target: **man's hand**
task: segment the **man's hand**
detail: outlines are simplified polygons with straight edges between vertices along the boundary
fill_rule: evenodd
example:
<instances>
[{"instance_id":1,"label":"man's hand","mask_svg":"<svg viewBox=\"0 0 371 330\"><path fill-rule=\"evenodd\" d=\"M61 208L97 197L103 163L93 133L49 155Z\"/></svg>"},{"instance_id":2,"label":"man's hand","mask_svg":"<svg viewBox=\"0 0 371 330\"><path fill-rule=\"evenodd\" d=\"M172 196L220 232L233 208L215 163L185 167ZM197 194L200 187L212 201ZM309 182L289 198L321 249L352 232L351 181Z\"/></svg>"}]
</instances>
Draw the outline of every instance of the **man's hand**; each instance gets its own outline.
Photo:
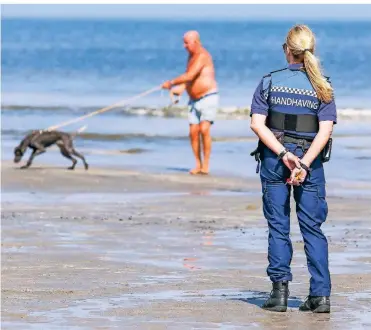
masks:
<instances>
[{"instance_id":1,"label":"man's hand","mask_svg":"<svg viewBox=\"0 0 371 330\"><path fill-rule=\"evenodd\" d=\"M180 97L180 95L176 93L174 93L173 89L170 89L169 92L170 94L171 104L174 104L172 105L179 103Z\"/></svg>"},{"instance_id":2,"label":"man's hand","mask_svg":"<svg viewBox=\"0 0 371 330\"><path fill-rule=\"evenodd\" d=\"M162 88L165 89L171 89L172 85L170 80L167 81L162 84Z\"/></svg>"},{"instance_id":3,"label":"man's hand","mask_svg":"<svg viewBox=\"0 0 371 330\"><path fill-rule=\"evenodd\" d=\"M283 157L282 160L287 167L292 171L296 168L301 168L300 163L300 159L292 153L291 152L287 152Z\"/></svg>"}]
</instances>

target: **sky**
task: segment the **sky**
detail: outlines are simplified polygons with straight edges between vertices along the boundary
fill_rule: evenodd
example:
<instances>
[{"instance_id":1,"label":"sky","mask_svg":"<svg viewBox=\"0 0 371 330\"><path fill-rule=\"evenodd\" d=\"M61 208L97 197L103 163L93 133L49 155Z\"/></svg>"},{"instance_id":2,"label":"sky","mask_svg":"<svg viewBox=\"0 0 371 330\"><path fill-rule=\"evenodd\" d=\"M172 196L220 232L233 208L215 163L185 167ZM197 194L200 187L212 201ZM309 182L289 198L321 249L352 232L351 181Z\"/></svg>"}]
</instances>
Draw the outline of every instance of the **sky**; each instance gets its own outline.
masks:
<instances>
[{"instance_id":1,"label":"sky","mask_svg":"<svg viewBox=\"0 0 371 330\"><path fill-rule=\"evenodd\" d=\"M143 5L97 5L93 4L77 5L34 5L1 5L2 17L32 17L54 18L58 17L73 18L123 18L180 19L178 18L195 19L199 18L206 19L218 19L222 18L231 19L274 19L278 20L291 19L309 19L362 20L371 20L371 5L282 5L212 5Z\"/></svg>"}]
</instances>

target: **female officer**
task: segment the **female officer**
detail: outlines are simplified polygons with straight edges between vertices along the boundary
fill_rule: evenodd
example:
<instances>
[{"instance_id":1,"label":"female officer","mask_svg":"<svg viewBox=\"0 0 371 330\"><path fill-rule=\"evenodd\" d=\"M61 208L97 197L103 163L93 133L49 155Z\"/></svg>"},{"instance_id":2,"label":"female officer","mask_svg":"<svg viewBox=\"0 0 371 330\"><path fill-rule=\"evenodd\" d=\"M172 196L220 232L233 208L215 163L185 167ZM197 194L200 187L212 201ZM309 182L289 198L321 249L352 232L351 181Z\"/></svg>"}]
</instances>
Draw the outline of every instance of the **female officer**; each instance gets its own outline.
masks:
<instances>
[{"instance_id":1,"label":"female officer","mask_svg":"<svg viewBox=\"0 0 371 330\"><path fill-rule=\"evenodd\" d=\"M293 251L290 236L290 195L292 185L300 229L303 237L308 269L311 276L309 295L299 310L330 313L330 298L331 284L328 263L328 244L325 236L321 230L321 225L326 219L328 210L325 198L325 178L321 154L331 135L333 126L336 122L336 108L333 98L333 91L328 79L322 75L318 60L315 56L315 35L306 25L295 25L288 33L283 48L289 67L271 73L263 77L254 94L251 109L251 128L260 139L261 171L261 179L263 195L263 212L267 220L269 229L268 246L268 255L269 265L266 271L274 286L268 299L263 305L264 309L283 312L287 310L288 290L288 282L292 280L290 265Z\"/></svg>"}]
</instances>

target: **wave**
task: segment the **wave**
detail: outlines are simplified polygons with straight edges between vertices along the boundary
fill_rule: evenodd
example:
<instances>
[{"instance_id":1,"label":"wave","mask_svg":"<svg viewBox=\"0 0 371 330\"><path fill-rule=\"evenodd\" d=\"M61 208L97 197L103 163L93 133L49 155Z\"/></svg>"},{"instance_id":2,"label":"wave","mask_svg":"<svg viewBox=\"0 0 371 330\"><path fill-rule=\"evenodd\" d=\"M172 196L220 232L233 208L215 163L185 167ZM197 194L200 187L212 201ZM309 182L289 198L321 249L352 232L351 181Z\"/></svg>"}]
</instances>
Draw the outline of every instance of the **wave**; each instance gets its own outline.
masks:
<instances>
[{"instance_id":1,"label":"wave","mask_svg":"<svg viewBox=\"0 0 371 330\"><path fill-rule=\"evenodd\" d=\"M76 135L75 139L80 139L94 141L112 141L135 140L141 140L142 142L159 141L168 141L169 139L174 140L184 140L188 141L189 137L185 135L184 136L170 135L155 135L135 133L129 133L125 134L115 133L110 134L106 133L83 132ZM211 138L215 142L247 142L256 140L256 136L237 137L217 137L215 136ZM3 136L10 136L19 138L21 139L32 131L8 129L3 129L1 132Z\"/></svg>"},{"instance_id":2,"label":"wave","mask_svg":"<svg viewBox=\"0 0 371 330\"><path fill-rule=\"evenodd\" d=\"M133 107L116 107L104 114L117 114L129 116L137 116L160 117L168 118L175 117L187 117L188 111L186 106L151 107L141 106L137 106ZM2 111L49 111L53 112L57 111L78 114L84 114L95 111L103 107L101 106L94 107L90 106L77 107L65 106L46 106L24 105L12 105L2 104ZM231 106L229 107L222 107L217 110L217 117L220 119L246 119L250 114L250 107L237 107ZM337 110L339 119L360 120L371 120L371 109L365 108L341 108Z\"/></svg>"},{"instance_id":3,"label":"wave","mask_svg":"<svg viewBox=\"0 0 371 330\"><path fill-rule=\"evenodd\" d=\"M128 134L121 134L115 133L111 134L103 133L79 133L77 137L88 140L114 141L121 140L143 140L145 141L162 140L166 141L170 139L173 140L187 140L188 142L189 137L184 135L185 136L169 135L155 135L134 133ZM212 137L212 141L217 142L237 142L252 141L256 140L256 137Z\"/></svg>"},{"instance_id":4,"label":"wave","mask_svg":"<svg viewBox=\"0 0 371 330\"><path fill-rule=\"evenodd\" d=\"M154 142L165 143L170 140L188 141L189 139L188 135L165 135L134 133L108 133L86 132L78 133L74 138L78 140L81 139L87 141L109 142L130 141L134 141L139 143ZM241 142L256 142L257 138L254 136L216 136L212 136L212 141L217 143L234 142L232 143ZM30 131L25 130L3 129L1 133L3 137L9 137L12 139L16 138L20 140L24 138ZM354 133L335 133L333 137L341 138L369 136L369 132L358 132L356 136ZM123 150L121 153L140 153L148 150L134 148L132 149ZM76 132L66 131L65 132L74 133Z\"/></svg>"}]
</instances>

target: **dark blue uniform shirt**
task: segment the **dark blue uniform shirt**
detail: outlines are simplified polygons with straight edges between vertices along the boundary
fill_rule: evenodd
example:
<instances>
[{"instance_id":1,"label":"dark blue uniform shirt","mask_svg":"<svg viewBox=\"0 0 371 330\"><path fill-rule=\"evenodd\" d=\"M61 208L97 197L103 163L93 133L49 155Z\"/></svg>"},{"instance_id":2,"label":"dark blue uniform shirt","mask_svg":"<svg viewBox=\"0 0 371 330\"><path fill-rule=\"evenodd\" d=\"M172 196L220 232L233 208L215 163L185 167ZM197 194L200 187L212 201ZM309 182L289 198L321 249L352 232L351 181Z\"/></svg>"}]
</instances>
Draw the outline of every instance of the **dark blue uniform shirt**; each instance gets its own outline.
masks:
<instances>
[{"instance_id":1,"label":"dark blue uniform shirt","mask_svg":"<svg viewBox=\"0 0 371 330\"><path fill-rule=\"evenodd\" d=\"M334 100L329 103L321 102L317 97L317 95L305 71L300 69L304 66L301 64L290 64L286 69L271 73L270 75L263 77L256 90L253 97L251 107L251 114L260 114L268 116L268 111L271 110L283 113L300 115L305 114L316 115L319 121L333 121L335 124L337 120L336 106ZM316 133L311 134L306 133L305 136L313 137ZM295 132L289 132L297 135Z\"/></svg>"}]
</instances>

